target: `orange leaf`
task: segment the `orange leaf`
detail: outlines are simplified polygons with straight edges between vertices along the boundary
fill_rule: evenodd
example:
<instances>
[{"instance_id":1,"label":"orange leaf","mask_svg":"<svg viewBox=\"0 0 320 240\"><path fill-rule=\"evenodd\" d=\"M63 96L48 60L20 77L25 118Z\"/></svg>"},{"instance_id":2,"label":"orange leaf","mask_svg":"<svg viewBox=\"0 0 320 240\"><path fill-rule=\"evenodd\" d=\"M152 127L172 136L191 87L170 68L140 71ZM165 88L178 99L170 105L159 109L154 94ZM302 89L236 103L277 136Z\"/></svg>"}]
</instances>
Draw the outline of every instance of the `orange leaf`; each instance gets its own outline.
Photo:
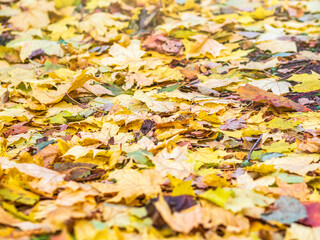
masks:
<instances>
[{"instance_id":1,"label":"orange leaf","mask_svg":"<svg viewBox=\"0 0 320 240\"><path fill-rule=\"evenodd\" d=\"M267 103L272 105L276 107L284 107L288 108L293 109L299 112L306 112L311 111L311 110L304 106L289 99L282 96L279 96L273 93L262 90L259 88L248 84L245 86L243 86L235 90L239 93L242 100L248 100L258 102Z\"/></svg>"}]
</instances>

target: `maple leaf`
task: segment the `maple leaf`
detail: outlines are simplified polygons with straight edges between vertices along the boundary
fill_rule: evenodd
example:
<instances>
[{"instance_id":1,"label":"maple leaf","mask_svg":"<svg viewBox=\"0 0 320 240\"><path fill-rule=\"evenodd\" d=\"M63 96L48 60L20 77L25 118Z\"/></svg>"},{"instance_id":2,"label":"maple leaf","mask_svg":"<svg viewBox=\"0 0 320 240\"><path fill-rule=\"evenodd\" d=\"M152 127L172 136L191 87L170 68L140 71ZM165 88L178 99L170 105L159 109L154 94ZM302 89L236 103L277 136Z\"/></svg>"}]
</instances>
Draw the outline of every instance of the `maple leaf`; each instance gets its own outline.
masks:
<instances>
[{"instance_id":1,"label":"maple leaf","mask_svg":"<svg viewBox=\"0 0 320 240\"><path fill-rule=\"evenodd\" d=\"M240 80L236 78L233 78L229 79L205 79L205 81L203 83L197 84L197 86L209 88L213 89L218 88L219 88L230 85L233 83L241 82L240 81ZM200 79L202 78L201 76Z\"/></svg>"},{"instance_id":2,"label":"maple leaf","mask_svg":"<svg viewBox=\"0 0 320 240\"><path fill-rule=\"evenodd\" d=\"M293 109L299 112L304 112L311 111L311 110L304 106L300 104L296 103L291 100L286 98L260 89L256 87L249 84L246 85L246 86L238 88L237 91L240 95L240 97L244 100L248 100L267 103L274 105L276 107L284 107L288 108Z\"/></svg>"},{"instance_id":3,"label":"maple leaf","mask_svg":"<svg viewBox=\"0 0 320 240\"><path fill-rule=\"evenodd\" d=\"M104 12L98 12L87 16L80 22L79 27L81 31L88 32L94 37L103 35L107 33L108 28L113 27L122 28L126 26L128 24L112 19L115 18L111 14Z\"/></svg>"},{"instance_id":4,"label":"maple leaf","mask_svg":"<svg viewBox=\"0 0 320 240\"><path fill-rule=\"evenodd\" d=\"M297 47L295 43L295 42L286 41L278 40L271 40L263 42L262 42L256 45L256 46L262 50L266 51L267 50L271 51L272 53L287 52L297 52Z\"/></svg>"},{"instance_id":5,"label":"maple leaf","mask_svg":"<svg viewBox=\"0 0 320 240\"><path fill-rule=\"evenodd\" d=\"M240 65L239 69L246 69L259 70L263 70L268 69L274 67L275 67L279 64L279 60L276 58L271 58L273 59L263 62L255 62L253 61L248 63L244 65Z\"/></svg>"},{"instance_id":6,"label":"maple leaf","mask_svg":"<svg viewBox=\"0 0 320 240\"><path fill-rule=\"evenodd\" d=\"M271 79L255 80L251 80L250 85L258 87L263 90L267 91L270 90L274 93L278 95L281 95L290 92L290 87L292 87L293 86L289 83L284 81L276 81L275 79L269 78Z\"/></svg>"},{"instance_id":7,"label":"maple leaf","mask_svg":"<svg viewBox=\"0 0 320 240\"><path fill-rule=\"evenodd\" d=\"M162 35L155 35L157 34L149 36L142 42L142 48L144 48L148 50L154 50L163 53L171 55L182 55L183 45L181 41L177 40L172 40Z\"/></svg>"},{"instance_id":8,"label":"maple leaf","mask_svg":"<svg viewBox=\"0 0 320 240\"><path fill-rule=\"evenodd\" d=\"M292 154L285 157L276 158L272 158L264 162L264 164L271 165L278 169L283 169L288 171L294 173L304 176L306 174L310 171L314 171L320 167L320 163L314 163L312 162L317 162L319 155L314 155L308 154L298 155Z\"/></svg>"},{"instance_id":9,"label":"maple leaf","mask_svg":"<svg viewBox=\"0 0 320 240\"><path fill-rule=\"evenodd\" d=\"M283 196L280 197L280 198L276 200L274 208L275 208L272 212L268 213L261 214L261 218L268 221L277 221L283 223L289 224L293 222L296 222L303 219L307 217L307 213L305 208L297 199L289 197Z\"/></svg>"},{"instance_id":10,"label":"maple leaf","mask_svg":"<svg viewBox=\"0 0 320 240\"><path fill-rule=\"evenodd\" d=\"M189 45L191 46L186 45L186 48L187 58L193 57L197 57L201 55L211 54L213 57L217 57L220 55L220 51L224 49L226 49L227 48L215 40L211 39L204 35L197 35L193 37L196 41L195 43L191 44Z\"/></svg>"},{"instance_id":11,"label":"maple leaf","mask_svg":"<svg viewBox=\"0 0 320 240\"><path fill-rule=\"evenodd\" d=\"M19 48L20 50L20 57L21 61L23 61L33 55L31 54L39 49L48 55L55 55L59 57L63 57L63 51L59 44L58 43L54 41L44 40L32 40L28 39L28 40L10 44L10 43L7 45L13 48Z\"/></svg>"},{"instance_id":12,"label":"maple leaf","mask_svg":"<svg viewBox=\"0 0 320 240\"><path fill-rule=\"evenodd\" d=\"M36 28L46 27L50 22L50 20L48 14L49 11L54 12L55 10L54 6L54 2L38 1L28 1L23 1L19 2L20 8L25 9L21 13L11 17L9 21L16 27L22 29L22 30L26 30L31 27Z\"/></svg>"},{"instance_id":13,"label":"maple leaf","mask_svg":"<svg viewBox=\"0 0 320 240\"><path fill-rule=\"evenodd\" d=\"M162 196L161 195L159 199L155 204L155 206L163 218L173 230L180 232L187 233L189 232L194 228L201 224L203 215L202 210L199 205L196 205L180 212L175 212L172 214L170 209L168 205ZM191 222L190 219L194 219Z\"/></svg>"},{"instance_id":14,"label":"maple leaf","mask_svg":"<svg viewBox=\"0 0 320 240\"><path fill-rule=\"evenodd\" d=\"M95 78L90 74L86 74L86 71L82 71L74 75L72 82L70 81L64 84L59 85L56 90L49 90L45 88L37 87L32 88L33 97L36 99L41 103L46 104L51 104L59 102L65 95L78 88L83 86L87 81L93 78Z\"/></svg>"},{"instance_id":15,"label":"maple leaf","mask_svg":"<svg viewBox=\"0 0 320 240\"><path fill-rule=\"evenodd\" d=\"M109 50L109 54L113 57L106 57L102 59L101 59L100 63L103 65L117 65L119 66L115 68L117 69L123 69L129 67L129 71L131 72L135 72L139 70L142 66L148 64L140 58L145 54L145 51L141 50L140 47L140 41L136 40L132 40L130 44L127 48L125 48L118 44L114 44Z\"/></svg>"},{"instance_id":16,"label":"maple leaf","mask_svg":"<svg viewBox=\"0 0 320 240\"><path fill-rule=\"evenodd\" d=\"M119 202L123 199L128 203L132 202L138 197L144 194L148 198L152 198L161 192L160 183L162 185L163 179L156 171L152 170L145 170L140 173L134 170L130 169L124 169L115 171L109 175L109 179L115 179L117 183L113 184L108 184L95 182L91 185L99 191L104 194L109 194L116 193L116 196L108 200L111 202Z\"/></svg>"},{"instance_id":17,"label":"maple leaf","mask_svg":"<svg viewBox=\"0 0 320 240\"><path fill-rule=\"evenodd\" d=\"M46 168L42 167L39 166L35 164L23 163L16 163L11 161L6 158L0 158L0 165L2 169L8 169L15 168L19 171L27 175L28 175L41 180L39 182L32 184L31 182L31 186L33 185L41 191L51 193L57 188L59 183L63 182L64 175L57 173L56 172Z\"/></svg>"},{"instance_id":18,"label":"maple leaf","mask_svg":"<svg viewBox=\"0 0 320 240\"><path fill-rule=\"evenodd\" d=\"M155 169L160 172L163 177L166 177L168 173L175 177L182 179L189 176L193 171L192 170L193 166L189 162L188 164L186 160L188 159L187 154L187 148L186 146L184 147L177 147L172 150L171 153L168 153L167 149L164 149L160 152L154 157L150 157L152 161L155 166Z\"/></svg>"},{"instance_id":19,"label":"maple leaf","mask_svg":"<svg viewBox=\"0 0 320 240\"><path fill-rule=\"evenodd\" d=\"M299 75L295 74L290 77L289 80L295 81L300 83L294 86L293 89L294 91L301 92L305 92L310 91L319 90L320 74L318 74L314 72L310 73L312 74L303 74Z\"/></svg>"}]
</instances>

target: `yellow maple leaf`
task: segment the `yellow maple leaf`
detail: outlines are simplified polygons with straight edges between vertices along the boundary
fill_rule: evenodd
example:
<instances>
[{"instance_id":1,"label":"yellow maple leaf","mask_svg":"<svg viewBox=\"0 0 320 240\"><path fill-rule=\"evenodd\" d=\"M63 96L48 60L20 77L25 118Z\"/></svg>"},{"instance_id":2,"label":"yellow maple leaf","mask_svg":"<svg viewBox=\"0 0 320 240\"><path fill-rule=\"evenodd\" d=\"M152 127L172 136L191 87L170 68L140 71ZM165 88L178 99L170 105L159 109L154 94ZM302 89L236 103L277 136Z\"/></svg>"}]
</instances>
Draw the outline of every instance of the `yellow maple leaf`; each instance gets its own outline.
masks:
<instances>
[{"instance_id":1,"label":"yellow maple leaf","mask_svg":"<svg viewBox=\"0 0 320 240\"><path fill-rule=\"evenodd\" d=\"M286 152L290 152L294 150L297 146L297 144L295 143L289 144L291 143L286 142L285 139L283 139L277 142L274 142L270 145L269 146L263 145L264 146L260 147L268 152L279 152L281 153Z\"/></svg>"},{"instance_id":2,"label":"yellow maple leaf","mask_svg":"<svg viewBox=\"0 0 320 240\"><path fill-rule=\"evenodd\" d=\"M210 38L205 35L197 35L192 37L197 41L193 43L191 42L184 42L185 44L186 50L185 50L187 58L193 57L206 56L207 54L212 57L216 57L220 56L220 54L221 50L226 49L226 47L215 40Z\"/></svg>"},{"instance_id":3,"label":"yellow maple leaf","mask_svg":"<svg viewBox=\"0 0 320 240\"><path fill-rule=\"evenodd\" d=\"M272 52L273 53L292 52L297 52L297 48L296 43L291 41L277 40L268 40L270 41L265 41L260 43L256 45L257 47L264 51L268 50Z\"/></svg>"},{"instance_id":4,"label":"yellow maple leaf","mask_svg":"<svg viewBox=\"0 0 320 240\"><path fill-rule=\"evenodd\" d=\"M286 120L282 118L275 118L273 119L267 123L267 126L270 128L287 129L295 129L295 127L299 125L302 122L290 120Z\"/></svg>"},{"instance_id":5,"label":"yellow maple leaf","mask_svg":"<svg viewBox=\"0 0 320 240\"><path fill-rule=\"evenodd\" d=\"M113 57L106 57L100 60L100 64L109 66L116 65L118 69L123 69L129 67L129 71L131 72L135 72L139 70L142 66L146 64L141 58L145 53L145 51L141 50L140 45L140 41L138 40L132 40L129 46L126 48L118 44L113 44L110 49L109 54Z\"/></svg>"},{"instance_id":6,"label":"yellow maple leaf","mask_svg":"<svg viewBox=\"0 0 320 240\"><path fill-rule=\"evenodd\" d=\"M32 96L39 101L39 102L47 105L59 102L65 95L78 88L83 86L83 84L89 80L94 78L95 77L90 74L86 74L86 70L84 70L74 75L73 80L68 82L64 84L59 85L56 90L50 90L46 88L42 87L34 87L32 90Z\"/></svg>"},{"instance_id":7,"label":"yellow maple leaf","mask_svg":"<svg viewBox=\"0 0 320 240\"><path fill-rule=\"evenodd\" d=\"M317 90L320 90L320 74L317 73L312 71L312 73L310 74L295 74L291 76L288 80L299 82L299 84L295 85L293 88L294 91L299 92L305 92Z\"/></svg>"},{"instance_id":8,"label":"yellow maple leaf","mask_svg":"<svg viewBox=\"0 0 320 240\"><path fill-rule=\"evenodd\" d=\"M145 195L147 199L155 197L161 192L160 184L163 184L163 179L157 171L151 170L144 170L141 172L131 169L123 169L121 170L117 170L110 174L108 178L116 180L116 184L108 184L95 182L91 185L99 191L104 194L109 194L116 193L116 196L108 200L110 202L120 202L123 198L126 203L130 203L134 201L138 196Z\"/></svg>"},{"instance_id":9,"label":"yellow maple leaf","mask_svg":"<svg viewBox=\"0 0 320 240\"><path fill-rule=\"evenodd\" d=\"M9 20L10 24L11 23L16 27L25 31L29 28L39 28L47 26L50 22L50 20L48 14L49 11L55 11L54 4L55 6L54 2L41 1L33 0L24 0L19 2L19 6L25 10L16 15L11 17Z\"/></svg>"}]
</instances>

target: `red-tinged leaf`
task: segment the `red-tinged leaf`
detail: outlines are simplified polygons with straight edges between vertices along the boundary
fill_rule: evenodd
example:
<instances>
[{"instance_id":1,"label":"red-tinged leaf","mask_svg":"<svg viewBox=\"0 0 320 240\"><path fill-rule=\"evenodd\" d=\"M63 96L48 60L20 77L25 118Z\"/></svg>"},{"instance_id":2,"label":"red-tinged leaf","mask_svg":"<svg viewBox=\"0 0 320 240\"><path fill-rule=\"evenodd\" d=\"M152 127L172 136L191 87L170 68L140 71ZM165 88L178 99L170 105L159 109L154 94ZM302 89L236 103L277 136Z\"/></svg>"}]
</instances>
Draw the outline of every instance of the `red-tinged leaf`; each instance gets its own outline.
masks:
<instances>
[{"instance_id":1,"label":"red-tinged leaf","mask_svg":"<svg viewBox=\"0 0 320 240\"><path fill-rule=\"evenodd\" d=\"M161 34L156 34L148 36L145 40L144 40L141 47L147 50L152 50L169 55L182 55L183 48L183 44L181 41L173 39L169 39L169 38Z\"/></svg>"},{"instance_id":2,"label":"red-tinged leaf","mask_svg":"<svg viewBox=\"0 0 320 240\"><path fill-rule=\"evenodd\" d=\"M28 132L29 128L28 126L23 126L27 123L25 122L21 122L23 123L20 123L13 125L7 130L3 133L5 137L7 137L11 135L15 135L24 133Z\"/></svg>"},{"instance_id":3,"label":"red-tinged leaf","mask_svg":"<svg viewBox=\"0 0 320 240\"><path fill-rule=\"evenodd\" d=\"M311 111L311 110L304 106L282 96L279 96L273 93L262 90L259 88L248 84L245 86L243 86L237 89L237 91L242 99L243 100L248 100L258 102L267 103L272 105L276 107L285 107L291 109L293 109L299 112L306 112Z\"/></svg>"},{"instance_id":4,"label":"red-tinged leaf","mask_svg":"<svg viewBox=\"0 0 320 240\"><path fill-rule=\"evenodd\" d=\"M305 206L307 213L307 218L301 221L301 223L302 223L309 226L314 227L319 227L320 225L320 202L303 202L304 207Z\"/></svg>"}]
</instances>

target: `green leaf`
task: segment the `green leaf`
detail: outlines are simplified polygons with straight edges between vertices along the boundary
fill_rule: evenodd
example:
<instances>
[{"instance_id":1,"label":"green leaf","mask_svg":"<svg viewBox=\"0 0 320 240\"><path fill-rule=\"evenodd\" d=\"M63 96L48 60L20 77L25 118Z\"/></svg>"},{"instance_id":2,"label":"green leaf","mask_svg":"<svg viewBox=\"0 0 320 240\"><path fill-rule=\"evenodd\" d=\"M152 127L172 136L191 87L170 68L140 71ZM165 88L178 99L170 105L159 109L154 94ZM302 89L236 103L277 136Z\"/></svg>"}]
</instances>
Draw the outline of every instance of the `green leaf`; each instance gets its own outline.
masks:
<instances>
[{"instance_id":1,"label":"green leaf","mask_svg":"<svg viewBox=\"0 0 320 240\"><path fill-rule=\"evenodd\" d=\"M106 86L104 84L104 87L111 91L113 95L117 96L125 93L125 90L124 90L120 87L116 85L112 85Z\"/></svg>"},{"instance_id":2,"label":"green leaf","mask_svg":"<svg viewBox=\"0 0 320 240\"><path fill-rule=\"evenodd\" d=\"M17 209L14 204L9 203L5 202L2 202L2 205L3 209L4 209L20 219L34 222L35 220L33 214L32 216L32 212L30 215L27 215Z\"/></svg>"},{"instance_id":3,"label":"green leaf","mask_svg":"<svg viewBox=\"0 0 320 240\"><path fill-rule=\"evenodd\" d=\"M226 203L232 194L230 191L222 189L223 188L218 188L215 190L209 189L209 190L199 195L199 197L203 198L213 203L214 203L219 206L224 207Z\"/></svg>"},{"instance_id":4,"label":"green leaf","mask_svg":"<svg viewBox=\"0 0 320 240\"><path fill-rule=\"evenodd\" d=\"M29 205L33 205L39 200L39 196L31 192L27 191L23 189L18 186L12 184L8 185L3 183L0 189L0 195L3 199L22 204Z\"/></svg>"},{"instance_id":5,"label":"green leaf","mask_svg":"<svg viewBox=\"0 0 320 240\"><path fill-rule=\"evenodd\" d=\"M127 157L132 158L136 163L143 164L148 166L152 166L153 165L151 161L147 156L153 156L152 153L149 152L145 150L140 149L133 152L127 153Z\"/></svg>"},{"instance_id":6,"label":"green leaf","mask_svg":"<svg viewBox=\"0 0 320 240\"><path fill-rule=\"evenodd\" d=\"M147 209L144 207L134 207L130 209L130 214L134 216L139 218L143 218L147 216L148 212L147 214Z\"/></svg>"},{"instance_id":7,"label":"green leaf","mask_svg":"<svg viewBox=\"0 0 320 240\"><path fill-rule=\"evenodd\" d=\"M288 196L281 196L281 197L277 199L275 203L273 208L274 210L269 213L265 213L261 215L261 219L268 221L275 221L286 224L290 224L306 218L307 216L306 208L296 199Z\"/></svg>"},{"instance_id":8,"label":"green leaf","mask_svg":"<svg viewBox=\"0 0 320 240\"><path fill-rule=\"evenodd\" d=\"M35 147L39 149L37 150L40 151L44 148L51 144L56 143L56 141L52 139L51 140L42 142L36 145Z\"/></svg>"},{"instance_id":9,"label":"green leaf","mask_svg":"<svg viewBox=\"0 0 320 240\"><path fill-rule=\"evenodd\" d=\"M37 236L31 238L30 240L50 240L50 236L46 234L45 235L41 235Z\"/></svg>"},{"instance_id":10,"label":"green leaf","mask_svg":"<svg viewBox=\"0 0 320 240\"><path fill-rule=\"evenodd\" d=\"M64 111L66 110L62 111L54 116L49 118L50 123L55 124L63 124L67 123L67 118L65 117L70 117L73 115L68 111Z\"/></svg>"},{"instance_id":11,"label":"green leaf","mask_svg":"<svg viewBox=\"0 0 320 240\"><path fill-rule=\"evenodd\" d=\"M170 92L174 91L180 87L182 85L178 83L177 84L171 85L171 86L160 89L159 92Z\"/></svg>"}]
</instances>

